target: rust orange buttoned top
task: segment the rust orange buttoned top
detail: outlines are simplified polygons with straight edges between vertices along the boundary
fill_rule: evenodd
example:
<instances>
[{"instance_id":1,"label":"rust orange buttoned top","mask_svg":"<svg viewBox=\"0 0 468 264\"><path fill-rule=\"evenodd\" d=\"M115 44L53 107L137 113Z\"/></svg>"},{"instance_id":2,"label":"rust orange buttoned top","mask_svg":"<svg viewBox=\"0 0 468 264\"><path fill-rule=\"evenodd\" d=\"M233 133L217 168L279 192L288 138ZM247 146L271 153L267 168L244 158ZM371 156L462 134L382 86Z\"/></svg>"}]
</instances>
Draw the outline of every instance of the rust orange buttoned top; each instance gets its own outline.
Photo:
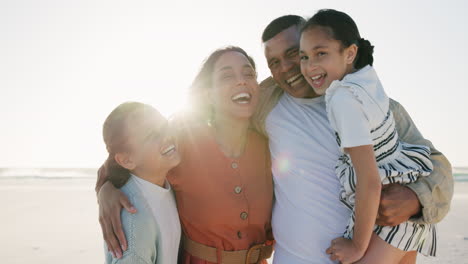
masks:
<instances>
[{"instance_id":1,"label":"rust orange buttoned top","mask_svg":"<svg viewBox=\"0 0 468 264\"><path fill-rule=\"evenodd\" d=\"M220 149L214 137L214 128L204 124L198 124L183 129L178 139L178 149L182 159L180 165L170 172L168 178L175 192L179 214L183 230L186 236L196 242L218 249L218 263L222 260L220 250L232 251L249 249L252 245L261 244L272 238L271 231L271 216L273 197L273 187L270 158L267 140L256 132L249 130L244 153L238 158L227 157ZM199 259L185 252L182 263L200 264L211 263Z\"/></svg>"}]
</instances>

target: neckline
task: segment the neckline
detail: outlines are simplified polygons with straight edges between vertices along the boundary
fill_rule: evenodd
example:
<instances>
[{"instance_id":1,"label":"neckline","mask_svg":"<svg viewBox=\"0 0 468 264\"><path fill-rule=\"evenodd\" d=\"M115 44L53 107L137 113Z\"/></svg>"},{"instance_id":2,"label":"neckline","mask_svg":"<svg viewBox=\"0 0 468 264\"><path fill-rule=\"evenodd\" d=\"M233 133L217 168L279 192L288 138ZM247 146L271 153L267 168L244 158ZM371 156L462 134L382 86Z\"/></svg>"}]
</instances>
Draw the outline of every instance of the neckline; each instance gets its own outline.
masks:
<instances>
[{"instance_id":1,"label":"neckline","mask_svg":"<svg viewBox=\"0 0 468 264\"><path fill-rule=\"evenodd\" d=\"M220 147L216 140L215 133L215 129L213 126L207 125L208 130L212 147L212 148L216 149L216 152L225 159L231 161L235 161L237 162L241 160L246 154L248 150L251 134L252 132L249 128L247 131L246 141L243 153L238 157L230 157L225 154Z\"/></svg>"},{"instance_id":2,"label":"neckline","mask_svg":"<svg viewBox=\"0 0 468 264\"><path fill-rule=\"evenodd\" d=\"M298 98L294 97L287 93L284 93L285 96L290 100L299 104L310 105L316 104L319 103L324 102L325 96L323 95L318 97L312 98Z\"/></svg>"},{"instance_id":3,"label":"neckline","mask_svg":"<svg viewBox=\"0 0 468 264\"><path fill-rule=\"evenodd\" d=\"M171 186L166 178L164 182L164 186L160 186L158 185L141 178L133 174L131 174L131 175L138 184L147 186L159 192L163 193L167 193L171 191Z\"/></svg>"}]
</instances>

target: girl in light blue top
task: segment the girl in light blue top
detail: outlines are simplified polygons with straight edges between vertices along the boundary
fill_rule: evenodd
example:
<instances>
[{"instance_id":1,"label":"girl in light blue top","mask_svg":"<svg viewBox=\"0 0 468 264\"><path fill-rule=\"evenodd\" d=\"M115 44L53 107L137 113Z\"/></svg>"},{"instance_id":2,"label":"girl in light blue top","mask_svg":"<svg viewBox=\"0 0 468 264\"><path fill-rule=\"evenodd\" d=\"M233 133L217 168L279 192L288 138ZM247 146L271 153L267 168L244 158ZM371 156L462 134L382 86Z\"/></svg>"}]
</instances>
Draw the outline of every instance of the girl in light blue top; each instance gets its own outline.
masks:
<instances>
[{"instance_id":1,"label":"girl in light blue top","mask_svg":"<svg viewBox=\"0 0 468 264\"><path fill-rule=\"evenodd\" d=\"M168 136L168 122L157 110L148 105L136 102L128 102L120 105L110 113L103 126L103 136L109 155L107 162L111 182L125 193L138 212L133 215L125 210L121 211L122 226L128 241L128 248L122 256L114 256L106 249L106 263L142 263L146 264L155 263L173 264L177 263L177 259L181 230L174 196L170 186L166 179L167 172L181 161L172 138Z\"/></svg>"}]
</instances>

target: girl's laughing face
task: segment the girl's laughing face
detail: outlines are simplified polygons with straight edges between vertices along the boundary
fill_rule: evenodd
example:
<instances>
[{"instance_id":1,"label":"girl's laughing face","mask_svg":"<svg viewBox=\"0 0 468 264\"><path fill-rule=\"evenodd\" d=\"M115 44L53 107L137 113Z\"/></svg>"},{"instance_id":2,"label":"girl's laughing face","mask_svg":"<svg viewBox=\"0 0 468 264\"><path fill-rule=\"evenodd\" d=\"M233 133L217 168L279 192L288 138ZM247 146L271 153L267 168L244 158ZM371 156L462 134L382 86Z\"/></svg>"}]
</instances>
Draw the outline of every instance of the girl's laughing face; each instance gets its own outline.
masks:
<instances>
[{"instance_id":1,"label":"girl's laughing face","mask_svg":"<svg viewBox=\"0 0 468 264\"><path fill-rule=\"evenodd\" d=\"M340 80L347 74L353 72L353 63L357 53L357 46L353 44L345 48L340 41L336 40L331 37L331 33L326 27L317 26L308 29L302 33L300 41L301 71L307 81L318 95L323 95L332 82L336 80Z\"/></svg>"}]
</instances>

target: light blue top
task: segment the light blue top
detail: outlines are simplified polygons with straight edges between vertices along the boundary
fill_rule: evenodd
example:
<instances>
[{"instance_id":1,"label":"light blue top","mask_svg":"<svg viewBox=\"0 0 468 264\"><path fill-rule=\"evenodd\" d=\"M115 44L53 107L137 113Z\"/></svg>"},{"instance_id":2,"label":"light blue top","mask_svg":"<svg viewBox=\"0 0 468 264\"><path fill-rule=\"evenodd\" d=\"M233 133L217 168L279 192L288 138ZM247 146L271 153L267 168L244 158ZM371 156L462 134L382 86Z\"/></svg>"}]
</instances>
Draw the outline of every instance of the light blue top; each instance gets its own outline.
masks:
<instances>
[{"instance_id":1,"label":"light blue top","mask_svg":"<svg viewBox=\"0 0 468 264\"><path fill-rule=\"evenodd\" d=\"M106 264L116 263L121 264L147 264L164 263L164 254L176 254L175 257L177 260L177 253L169 252L164 252L160 226L153 215L151 204L147 200L139 185L138 179L132 175L124 186L120 190L125 193L132 205L137 209L137 213L133 214L128 213L126 210L122 210L121 215L122 226L128 243L128 249L123 252L123 256L119 259L115 258L107 251L107 247L105 247L105 256ZM157 203L157 201L151 201L151 203Z\"/></svg>"}]
</instances>

